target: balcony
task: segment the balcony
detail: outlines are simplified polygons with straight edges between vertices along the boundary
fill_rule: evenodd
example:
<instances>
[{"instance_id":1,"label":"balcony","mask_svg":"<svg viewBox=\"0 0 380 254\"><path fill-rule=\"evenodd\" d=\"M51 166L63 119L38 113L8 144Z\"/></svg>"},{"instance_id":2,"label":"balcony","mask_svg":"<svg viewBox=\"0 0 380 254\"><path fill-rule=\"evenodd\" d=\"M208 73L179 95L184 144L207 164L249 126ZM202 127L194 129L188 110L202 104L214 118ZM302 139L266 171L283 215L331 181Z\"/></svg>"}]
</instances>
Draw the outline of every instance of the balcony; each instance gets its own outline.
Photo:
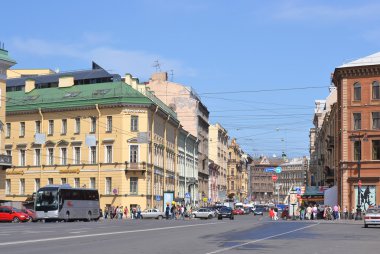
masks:
<instances>
[{"instance_id":1,"label":"balcony","mask_svg":"<svg viewBox=\"0 0 380 254\"><path fill-rule=\"evenodd\" d=\"M147 170L147 166L146 162L140 162L134 163L130 163L126 161L125 164L126 165L125 170L127 172L129 171L134 172L141 171L143 173Z\"/></svg>"},{"instance_id":2,"label":"balcony","mask_svg":"<svg viewBox=\"0 0 380 254\"><path fill-rule=\"evenodd\" d=\"M12 156L8 155L0 154L0 167L1 165L3 169L6 169L12 166Z\"/></svg>"}]
</instances>

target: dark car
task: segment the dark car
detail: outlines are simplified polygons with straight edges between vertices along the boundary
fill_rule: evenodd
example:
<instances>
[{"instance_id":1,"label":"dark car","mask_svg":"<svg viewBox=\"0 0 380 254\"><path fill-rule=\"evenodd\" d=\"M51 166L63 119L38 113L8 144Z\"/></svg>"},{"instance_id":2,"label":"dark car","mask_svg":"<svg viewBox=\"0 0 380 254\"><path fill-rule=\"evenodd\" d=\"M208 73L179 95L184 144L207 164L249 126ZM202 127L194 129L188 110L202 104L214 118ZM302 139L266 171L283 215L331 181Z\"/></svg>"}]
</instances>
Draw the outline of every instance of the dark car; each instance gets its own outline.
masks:
<instances>
[{"instance_id":1,"label":"dark car","mask_svg":"<svg viewBox=\"0 0 380 254\"><path fill-rule=\"evenodd\" d=\"M234 220L234 215L232 211L233 211L232 208L228 207L224 207L220 209L218 213L218 220L222 220L224 218L229 218L230 220Z\"/></svg>"},{"instance_id":2,"label":"dark car","mask_svg":"<svg viewBox=\"0 0 380 254\"><path fill-rule=\"evenodd\" d=\"M263 216L263 214L265 210L265 208L263 207L256 207L256 208L253 213L255 215L253 216L259 215Z\"/></svg>"}]
</instances>

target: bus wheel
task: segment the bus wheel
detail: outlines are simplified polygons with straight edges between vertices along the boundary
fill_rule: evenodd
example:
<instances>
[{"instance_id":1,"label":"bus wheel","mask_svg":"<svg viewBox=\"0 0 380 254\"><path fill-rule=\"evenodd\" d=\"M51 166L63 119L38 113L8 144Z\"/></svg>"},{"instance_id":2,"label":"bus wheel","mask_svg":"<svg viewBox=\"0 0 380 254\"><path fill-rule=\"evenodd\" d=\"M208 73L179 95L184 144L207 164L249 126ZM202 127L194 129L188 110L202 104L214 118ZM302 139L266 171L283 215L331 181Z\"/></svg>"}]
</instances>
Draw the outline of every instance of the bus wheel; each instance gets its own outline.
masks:
<instances>
[{"instance_id":1,"label":"bus wheel","mask_svg":"<svg viewBox=\"0 0 380 254\"><path fill-rule=\"evenodd\" d=\"M87 221L90 222L92 221L92 214L89 210L87 217Z\"/></svg>"}]
</instances>

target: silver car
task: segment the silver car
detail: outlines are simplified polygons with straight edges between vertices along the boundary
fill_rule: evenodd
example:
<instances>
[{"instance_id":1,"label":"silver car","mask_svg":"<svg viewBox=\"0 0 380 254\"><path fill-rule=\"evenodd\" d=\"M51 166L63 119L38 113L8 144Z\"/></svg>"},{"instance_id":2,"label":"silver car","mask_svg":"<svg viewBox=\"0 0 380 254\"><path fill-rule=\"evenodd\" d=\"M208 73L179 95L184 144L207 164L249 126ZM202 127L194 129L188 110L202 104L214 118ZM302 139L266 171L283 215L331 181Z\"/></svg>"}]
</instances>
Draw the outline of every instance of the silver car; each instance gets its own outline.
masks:
<instances>
[{"instance_id":1,"label":"silver car","mask_svg":"<svg viewBox=\"0 0 380 254\"><path fill-rule=\"evenodd\" d=\"M192 214L194 218L211 219L215 216L215 212L210 209L205 208L201 208L196 211L193 211Z\"/></svg>"},{"instance_id":2,"label":"silver car","mask_svg":"<svg viewBox=\"0 0 380 254\"><path fill-rule=\"evenodd\" d=\"M165 213L160 211L157 209L147 209L142 212L141 213L141 218L144 219L149 219L147 218L156 219L161 219L165 217Z\"/></svg>"},{"instance_id":3,"label":"silver car","mask_svg":"<svg viewBox=\"0 0 380 254\"><path fill-rule=\"evenodd\" d=\"M367 228L368 228L369 225L380 225L380 208L370 208L366 211L364 219L364 227Z\"/></svg>"}]
</instances>

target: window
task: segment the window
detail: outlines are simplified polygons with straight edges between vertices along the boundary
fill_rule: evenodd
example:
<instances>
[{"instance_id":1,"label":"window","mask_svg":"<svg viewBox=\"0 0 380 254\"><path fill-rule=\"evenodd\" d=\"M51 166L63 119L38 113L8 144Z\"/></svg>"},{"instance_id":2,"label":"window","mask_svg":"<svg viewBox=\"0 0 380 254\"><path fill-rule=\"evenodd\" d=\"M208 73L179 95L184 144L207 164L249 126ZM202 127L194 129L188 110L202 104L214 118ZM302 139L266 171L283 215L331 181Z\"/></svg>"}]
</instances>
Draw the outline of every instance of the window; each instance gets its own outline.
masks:
<instances>
[{"instance_id":1,"label":"window","mask_svg":"<svg viewBox=\"0 0 380 254\"><path fill-rule=\"evenodd\" d=\"M91 122L90 131L91 133L95 133L96 131L96 117L91 117Z\"/></svg>"},{"instance_id":2,"label":"window","mask_svg":"<svg viewBox=\"0 0 380 254\"><path fill-rule=\"evenodd\" d=\"M112 116L107 116L107 121L106 132L112 132Z\"/></svg>"},{"instance_id":3,"label":"window","mask_svg":"<svg viewBox=\"0 0 380 254\"><path fill-rule=\"evenodd\" d=\"M73 158L74 164L80 164L81 162L81 151L80 147L74 147L74 160Z\"/></svg>"},{"instance_id":4,"label":"window","mask_svg":"<svg viewBox=\"0 0 380 254\"><path fill-rule=\"evenodd\" d=\"M372 159L375 160L380 160L380 140L372 140Z\"/></svg>"},{"instance_id":5,"label":"window","mask_svg":"<svg viewBox=\"0 0 380 254\"><path fill-rule=\"evenodd\" d=\"M67 134L67 119L62 119L61 126L61 134L63 135Z\"/></svg>"},{"instance_id":6,"label":"window","mask_svg":"<svg viewBox=\"0 0 380 254\"><path fill-rule=\"evenodd\" d=\"M35 157L34 160L34 165L36 166L40 166L41 164L41 149L35 149L34 156Z\"/></svg>"},{"instance_id":7,"label":"window","mask_svg":"<svg viewBox=\"0 0 380 254\"><path fill-rule=\"evenodd\" d=\"M138 194L138 177L130 177L130 193L133 194Z\"/></svg>"},{"instance_id":8,"label":"window","mask_svg":"<svg viewBox=\"0 0 380 254\"><path fill-rule=\"evenodd\" d=\"M380 129L380 112L372 112L372 129Z\"/></svg>"},{"instance_id":9,"label":"window","mask_svg":"<svg viewBox=\"0 0 380 254\"><path fill-rule=\"evenodd\" d=\"M96 187L96 178L94 177L90 177L90 188L95 189Z\"/></svg>"},{"instance_id":10,"label":"window","mask_svg":"<svg viewBox=\"0 0 380 254\"><path fill-rule=\"evenodd\" d=\"M138 161L138 157L139 149L138 145L130 145L130 163L137 163Z\"/></svg>"},{"instance_id":11,"label":"window","mask_svg":"<svg viewBox=\"0 0 380 254\"><path fill-rule=\"evenodd\" d=\"M41 121L35 121L35 133L41 133Z\"/></svg>"},{"instance_id":12,"label":"window","mask_svg":"<svg viewBox=\"0 0 380 254\"><path fill-rule=\"evenodd\" d=\"M6 123L6 136L4 137L9 138L11 135L11 123Z\"/></svg>"},{"instance_id":13,"label":"window","mask_svg":"<svg viewBox=\"0 0 380 254\"><path fill-rule=\"evenodd\" d=\"M96 146L91 146L90 149L90 163L92 164L96 164L97 161L96 156Z\"/></svg>"},{"instance_id":14,"label":"window","mask_svg":"<svg viewBox=\"0 0 380 254\"><path fill-rule=\"evenodd\" d=\"M24 149L20 149L19 152L19 166L25 166L26 159L25 156L26 152L25 154L26 151Z\"/></svg>"},{"instance_id":15,"label":"window","mask_svg":"<svg viewBox=\"0 0 380 254\"><path fill-rule=\"evenodd\" d=\"M138 116L131 116L131 131L138 131Z\"/></svg>"},{"instance_id":16,"label":"window","mask_svg":"<svg viewBox=\"0 0 380 254\"><path fill-rule=\"evenodd\" d=\"M354 141L354 160L359 161L357 160L361 160L361 141Z\"/></svg>"},{"instance_id":17,"label":"window","mask_svg":"<svg viewBox=\"0 0 380 254\"><path fill-rule=\"evenodd\" d=\"M12 150L8 150L8 148L6 151L6 155L11 156L12 156Z\"/></svg>"},{"instance_id":18,"label":"window","mask_svg":"<svg viewBox=\"0 0 380 254\"><path fill-rule=\"evenodd\" d=\"M54 133L54 120L49 120L48 131L48 135L53 135Z\"/></svg>"},{"instance_id":19,"label":"window","mask_svg":"<svg viewBox=\"0 0 380 254\"><path fill-rule=\"evenodd\" d=\"M53 185L54 183L53 182L53 178L48 178L47 185Z\"/></svg>"},{"instance_id":20,"label":"window","mask_svg":"<svg viewBox=\"0 0 380 254\"><path fill-rule=\"evenodd\" d=\"M110 177L106 177L105 192L105 194L112 194L112 178Z\"/></svg>"},{"instance_id":21,"label":"window","mask_svg":"<svg viewBox=\"0 0 380 254\"><path fill-rule=\"evenodd\" d=\"M80 178L74 178L74 188L80 188Z\"/></svg>"},{"instance_id":22,"label":"window","mask_svg":"<svg viewBox=\"0 0 380 254\"><path fill-rule=\"evenodd\" d=\"M107 145L106 148L106 161L104 162L108 163L112 163L113 162L112 155L112 147L111 145Z\"/></svg>"},{"instance_id":23,"label":"window","mask_svg":"<svg viewBox=\"0 0 380 254\"><path fill-rule=\"evenodd\" d=\"M66 147L62 147L61 149L60 147L61 156L60 154L61 160L61 165L66 165L67 163L67 149Z\"/></svg>"},{"instance_id":24,"label":"window","mask_svg":"<svg viewBox=\"0 0 380 254\"><path fill-rule=\"evenodd\" d=\"M361 100L361 87L360 83L355 83L354 86L354 100L359 101Z\"/></svg>"},{"instance_id":25,"label":"window","mask_svg":"<svg viewBox=\"0 0 380 254\"><path fill-rule=\"evenodd\" d=\"M76 118L75 119L75 134L79 134L80 132L80 118L78 117Z\"/></svg>"},{"instance_id":26,"label":"window","mask_svg":"<svg viewBox=\"0 0 380 254\"><path fill-rule=\"evenodd\" d=\"M34 190L35 192L39 190L40 188L40 178L36 178L35 181Z\"/></svg>"},{"instance_id":27,"label":"window","mask_svg":"<svg viewBox=\"0 0 380 254\"><path fill-rule=\"evenodd\" d=\"M25 122L20 122L20 137L24 137L25 135Z\"/></svg>"},{"instance_id":28,"label":"window","mask_svg":"<svg viewBox=\"0 0 380 254\"><path fill-rule=\"evenodd\" d=\"M54 163L54 148L50 148L46 149L48 150L48 160L47 164L49 165L53 165Z\"/></svg>"},{"instance_id":29,"label":"window","mask_svg":"<svg viewBox=\"0 0 380 254\"><path fill-rule=\"evenodd\" d=\"M5 184L5 194L7 195L11 194L11 179L6 179Z\"/></svg>"},{"instance_id":30,"label":"window","mask_svg":"<svg viewBox=\"0 0 380 254\"><path fill-rule=\"evenodd\" d=\"M361 113L353 113L354 123L354 130L360 130L361 128Z\"/></svg>"},{"instance_id":31,"label":"window","mask_svg":"<svg viewBox=\"0 0 380 254\"><path fill-rule=\"evenodd\" d=\"M234 190L234 181L231 181L231 190Z\"/></svg>"},{"instance_id":32,"label":"window","mask_svg":"<svg viewBox=\"0 0 380 254\"><path fill-rule=\"evenodd\" d=\"M372 83L372 99L380 99L380 86L379 82L376 81Z\"/></svg>"},{"instance_id":33,"label":"window","mask_svg":"<svg viewBox=\"0 0 380 254\"><path fill-rule=\"evenodd\" d=\"M22 177L19 181L19 193L20 195L24 195L25 193L25 179L23 178Z\"/></svg>"},{"instance_id":34,"label":"window","mask_svg":"<svg viewBox=\"0 0 380 254\"><path fill-rule=\"evenodd\" d=\"M63 184L67 184L67 178L61 178L61 182L62 186Z\"/></svg>"}]
</instances>

